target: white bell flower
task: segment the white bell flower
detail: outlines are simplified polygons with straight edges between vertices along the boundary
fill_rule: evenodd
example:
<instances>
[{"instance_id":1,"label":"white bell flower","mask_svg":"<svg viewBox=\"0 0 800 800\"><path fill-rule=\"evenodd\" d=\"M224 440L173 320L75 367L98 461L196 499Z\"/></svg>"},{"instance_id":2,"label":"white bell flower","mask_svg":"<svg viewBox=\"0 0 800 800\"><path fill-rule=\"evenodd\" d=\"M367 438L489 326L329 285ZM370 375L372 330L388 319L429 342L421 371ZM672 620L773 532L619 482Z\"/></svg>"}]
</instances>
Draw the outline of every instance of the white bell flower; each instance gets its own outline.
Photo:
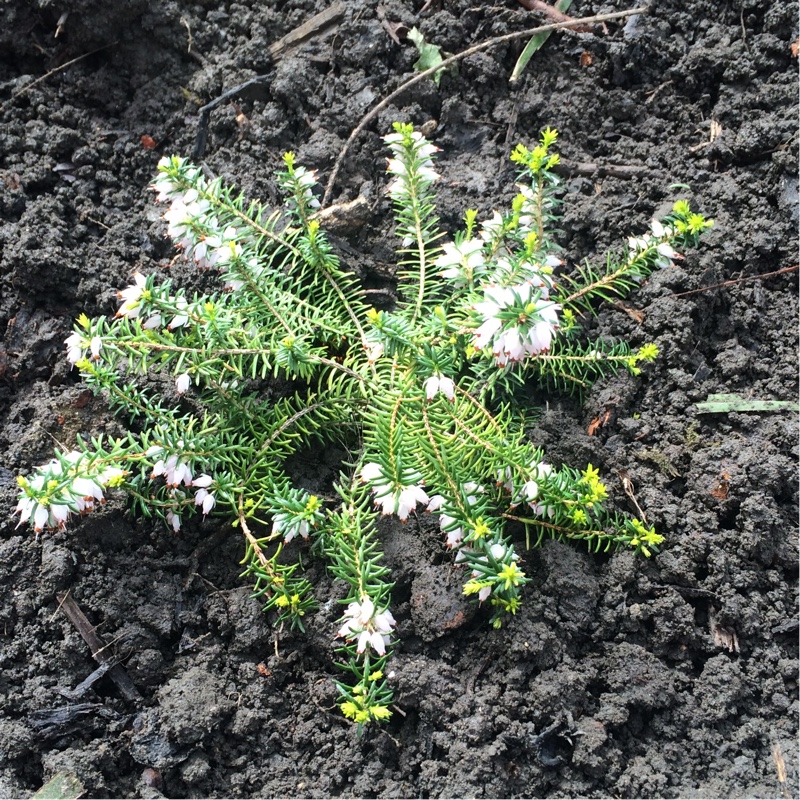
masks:
<instances>
[{"instance_id":1,"label":"white bell flower","mask_svg":"<svg viewBox=\"0 0 800 800\"><path fill-rule=\"evenodd\" d=\"M177 377L176 382L176 390L178 394L185 394L189 389L191 385L191 376L187 373L183 373Z\"/></svg>"},{"instance_id":2,"label":"white bell flower","mask_svg":"<svg viewBox=\"0 0 800 800\"><path fill-rule=\"evenodd\" d=\"M455 384L451 378L444 376L437 372L424 382L424 387L428 401L433 399L437 393L441 392L449 401L454 402Z\"/></svg>"}]
</instances>

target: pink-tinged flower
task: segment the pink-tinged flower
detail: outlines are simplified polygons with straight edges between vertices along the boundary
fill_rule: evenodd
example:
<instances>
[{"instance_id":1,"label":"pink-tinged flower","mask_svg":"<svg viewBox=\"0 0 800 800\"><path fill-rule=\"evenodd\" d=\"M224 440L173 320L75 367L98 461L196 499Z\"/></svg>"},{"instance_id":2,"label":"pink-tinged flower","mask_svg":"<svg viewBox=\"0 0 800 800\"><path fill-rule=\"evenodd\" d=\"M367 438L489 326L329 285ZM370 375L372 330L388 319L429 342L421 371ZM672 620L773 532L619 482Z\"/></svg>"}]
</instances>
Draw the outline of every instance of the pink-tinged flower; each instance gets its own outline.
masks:
<instances>
[{"instance_id":1,"label":"pink-tinged flower","mask_svg":"<svg viewBox=\"0 0 800 800\"><path fill-rule=\"evenodd\" d=\"M401 521L406 521L410 512L416 509L417 503L427 504L429 500L428 496L420 486L416 485L403 488L400 489L397 505L397 509L396 513Z\"/></svg>"},{"instance_id":2,"label":"pink-tinged flower","mask_svg":"<svg viewBox=\"0 0 800 800\"><path fill-rule=\"evenodd\" d=\"M307 539L309 535L310 527L308 520L299 517L288 512L283 511L276 514L273 521L272 534L276 535L280 533L284 533L284 542L288 544L296 536Z\"/></svg>"},{"instance_id":3,"label":"pink-tinged flower","mask_svg":"<svg viewBox=\"0 0 800 800\"><path fill-rule=\"evenodd\" d=\"M171 525L175 533L178 533L181 527L181 518L179 514L177 514L171 510L166 511L166 519L167 523Z\"/></svg>"},{"instance_id":4,"label":"pink-tinged flower","mask_svg":"<svg viewBox=\"0 0 800 800\"><path fill-rule=\"evenodd\" d=\"M455 384L451 378L444 376L437 372L424 382L424 387L428 401L433 399L437 393L441 392L446 398L452 402L454 401Z\"/></svg>"},{"instance_id":5,"label":"pink-tinged flower","mask_svg":"<svg viewBox=\"0 0 800 800\"><path fill-rule=\"evenodd\" d=\"M218 249L222 243L221 237L215 236L204 236L195 246L192 250L191 254L199 269L209 269L216 264L218 256Z\"/></svg>"},{"instance_id":6,"label":"pink-tinged flower","mask_svg":"<svg viewBox=\"0 0 800 800\"><path fill-rule=\"evenodd\" d=\"M160 460L155 464L151 475L151 479L158 477L163 475L168 486L177 487L182 482L187 486L192 485L192 475L191 470L187 463L180 461L178 455L170 455L166 461Z\"/></svg>"},{"instance_id":7,"label":"pink-tinged flower","mask_svg":"<svg viewBox=\"0 0 800 800\"><path fill-rule=\"evenodd\" d=\"M83 477L77 477L72 481L71 488L72 492L77 495L86 507L86 510L92 510L96 501L101 503L105 502L104 494L100 485L94 481ZM85 510L82 507L78 510ZM106 484L107 480L102 482Z\"/></svg>"},{"instance_id":8,"label":"pink-tinged flower","mask_svg":"<svg viewBox=\"0 0 800 800\"><path fill-rule=\"evenodd\" d=\"M657 252L658 256L656 262L659 268L665 268L673 265L673 260L679 259L683 259L683 256L675 251L668 243L664 242L657 246Z\"/></svg>"},{"instance_id":9,"label":"pink-tinged flower","mask_svg":"<svg viewBox=\"0 0 800 800\"><path fill-rule=\"evenodd\" d=\"M36 504L36 501L32 498L24 495L20 497L13 513L20 513L20 518L16 527L18 527L29 520Z\"/></svg>"},{"instance_id":10,"label":"pink-tinged flower","mask_svg":"<svg viewBox=\"0 0 800 800\"><path fill-rule=\"evenodd\" d=\"M429 498L429 502L426 510L429 512L434 512L439 510L442 506L445 500L442 495L437 494Z\"/></svg>"},{"instance_id":11,"label":"pink-tinged flower","mask_svg":"<svg viewBox=\"0 0 800 800\"><path fill-rule=\"evenodd\" d=\"M387 646L390 642L390 635L396 622L388 608L383 609L380 613L376 613L374 603L368 596L364 595L360 603L355 602L350 603L343 617L344 622L337 635L349 641L357 640L357 652L362 653L369 646L380 656L385 655Z\"/></svg>"},{"instance_id":12,"label":"pink-tinged flower","mask_svg":"<svg viewBox=\"0 0 800 800\"><path fill-rule=\"evenodd\" d=\"M186 462L179 462L176 466L171 480L167 482L173 486L177 486L182 483L187 486L190 486L192 482L192 474L190 468Z\"/></svg>"},{"instance_id":13,"label":"pink-tinged flower","mask_svg":"<svg viewBox=\"0 0 800 800\"><path fill-rule=\"evenodd\" d=\"M464 536L463 528L458 524L456 519L442 512L439 518L440 528L446 535L446 546L452 549L458 548L462 543Z\"/></svg>"},{"instance_id":14,"label":"pink-tinged flower","mask_svg":"<svg viewBox=\"0 0 800 800\"><path fill-rule=\"evenodd\" d=\"M140 310L140 302L146 285L147 277L139 272L135 272L133 277L135 282L117 293L117 297L124 301L116 313L116 317L126 317L132 319L138 317Z\"/></svg>"},{"instance_id":15,"label":"pink-tinged flower","mask_svg":"<svg viewBox=\"0 0 800 800\"><path fill-rule=\"evenodd\" d=\"M51 504L49 507L49 517L48 522L50 526L62 530L66 527L67 521L71 513L71 510L69 506L64 504Z\"/></svg>"},{"instance_id":16,"label":"pink-tinged flower","mask_svg":"<svg viewBox=\"0 0 800 800\"><path fill-rule=\"evenodd\" d=\"M167 460L160 460L155 463L151 475L151 479L164 475L172 473L178 460L178 456L172 455L167 458Z\"/></svg>"},{"instance_id":17,"label":"pink-tinged flower","mask_svg":"<svg viewBox=\"0 0 800 800\"><path fill-rule=\"evenodd\" d=\"M428 504L429 498L420 485L412 485L406 486L397 484L385 475L380 464L371 461L363 467L361 473L361 481L368 482L375 496L374 505L381 507L382 513L385 517L396 513L401 521L406 521L410 512L415 509L418 503Z\"/></svg>"},{"instance_id":18,"label":"pink-tinged flower","mask_svg":"<svg viewBox=\"0 0 800 800\"><path fill-rule=\"evenodd\" d=\"M483 322L475 332L473 345L476 349L481 350L485 348L493 338L497 332L502 326L502 320L493 317L489 317Z\"/></svg>"},{"instance_id":19,"label":"pink-tinged flower","mask_svg":"<svg viewBox=\"0 0 800 800\"><path fill-rule=\"evenodd\" d=\"M498 469L496 476L496 483L498 487L502 486L507 491L511 491L513 487L513 472L511 467L507 467Z\"/></svg>"},{"instance_id":20,"label":"pink-tinged flower","mask_svg":"<svg viewBox=\"0 0 800 800\"><path fill-rule=\"evenodd\" d=\"M49 518L49 513L47 507L40 505L39 504L34 513L34 529L36 533L39 533L47 526Z\"/></svg>"},{"instance_id":21,"label":"pink-tinged flower","mask_svg":"<svg viewBox=\"0 0 800 800\"><path fill-rule=\"evenodd\" d=\"M200 488L195 495L195 505L201 505L203 514L205 516L214 508L216 501L214 494L204 488Z\"/></svg>"},{"instance_id":22,"label":"pink-tinged flower","mask_svg":"<svg viewBox=\"0 0 800 800\"><path fill-rule=\"evenodd\" d=\"M185 394L189 390L191 383L191 376L187 373L181 373L176 380L176 389L178 394Z\"/></svg>"}]
</instances>

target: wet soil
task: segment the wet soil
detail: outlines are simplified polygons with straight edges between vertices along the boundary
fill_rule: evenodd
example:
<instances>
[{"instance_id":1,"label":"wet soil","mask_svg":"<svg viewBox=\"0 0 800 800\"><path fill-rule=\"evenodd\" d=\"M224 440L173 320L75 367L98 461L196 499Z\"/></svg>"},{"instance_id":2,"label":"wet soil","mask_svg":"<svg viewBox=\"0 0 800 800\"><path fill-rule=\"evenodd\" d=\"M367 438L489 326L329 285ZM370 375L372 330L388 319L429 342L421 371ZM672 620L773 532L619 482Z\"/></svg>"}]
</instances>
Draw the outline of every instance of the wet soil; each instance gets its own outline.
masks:
<instances>
[{"instance_id":1,"label":"wet soil","mask_svg":"<svg viewBox=\"0 0 800 800\"><path fill-rule=\"evenodd\" d=\"M416 51L392 41L382 20L414 26L450 53L534 23L537 18L512 1L438 0L421 14L422 0L347 0L336 25L272 60L268 47L323 8L312 1L77 0L58 30L65 3L5 0L0 3L0 512L0 796L27 796L60 770L75 772L91 797L797 797L798 643L797 608L797 416L793 411L699 414L696 405L714 392L785 401L797 400L797 281L795 272L689 294L704 287L792 267L797 263L797 20L791 4L774 0L659 2L645 15L609 25L607 34L554 34L516 85L507 80L523 42L502 45L468 58L437 87L423 82L389 108L359 137L333 190L334 203L366 197L363 215L336 230L348 262L372 286L385 286L393 258L380 137L395 119L422 124L441 148L441 218L454 227L468 206L489 214L514 193L509 151L519 141L531 144L543 126L557 127L567 171L562 242L569 262L595 258L683 195L717 223L698 251L654 276L625 302L605 306L591 324L598 334L658 344L662 357L643 377L603 380L584 399L551 398L533 434L554 462L600 467L617 509L634 512L616 475L626 470L648 519L668 538L662 554L647 562L624 554L597 556L554 541L526 555L526 604L507 629L490 631L484 613L465 604L436 534L423 523L383 527L386 555L397 581L393 602L402 641L393 662L398 707L389 725L360 739L335 710L333 636L338 590L319 563L310 566L321 604L302 635L274 629L238 577L243 549L236 532L218 523L195 524L178 535L130 518L119 500L71 529L36 539L14 525L15 475L47 460L56 442L72 445L75 435L121 430L100 399L91 398L66 366L63 344L78 313L108 314L135 269L182 276L147 187L162 154L192 152L200 105L255 75L269 76L212 112L205 164L256 198L277 199L273 171L288 148L325 179L347 136L367 111L411 75ZM124 666L142 699L126 697L107 676L70 695L99 665L58 606L57 594L68 590ZM622 0L578 1L572 7L580 15L625 8ZM318 477L336 466L315 456L304 468Z\"/></svg>"}]
</instances>

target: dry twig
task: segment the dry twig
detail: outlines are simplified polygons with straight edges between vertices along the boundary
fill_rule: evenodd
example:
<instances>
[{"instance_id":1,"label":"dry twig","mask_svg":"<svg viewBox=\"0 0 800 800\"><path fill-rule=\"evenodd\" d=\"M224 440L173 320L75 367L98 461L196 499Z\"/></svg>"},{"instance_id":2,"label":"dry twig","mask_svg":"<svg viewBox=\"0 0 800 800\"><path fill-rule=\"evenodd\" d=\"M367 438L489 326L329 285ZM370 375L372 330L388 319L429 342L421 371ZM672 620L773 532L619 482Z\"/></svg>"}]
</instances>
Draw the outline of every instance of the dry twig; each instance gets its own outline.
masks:
<instances>
[{"instance_id":1,"label":"dry twig","mask_svg":"<svg viewBox=\"0 0 800 800\"><path fill-rule=\"evenodd\" d=\"M798 270L800 265L793 265L793 266L781 269L773 272L739 278L689 291L674 294L673 297L683 297L719 288L722 288L744 282L754 280L761 280Z\"/></svg>"},{"instance_id":2,"label":"dry twig","mask_svg":"<svg viewBox=\"0 0 800 800\"><path fill-rule=\"evenodd\" d=\"M96 632L95 628L90 622L70 594L66 592L57 594L60 608L89 646L96 661L107 669L107 673L117 686L124 697L130 701L138 702L143 699L123 666L119 664L116 658L107 652L107 646Z\"/></svg>"},{"instance_id":3,"label":"dry twig","mask_svg":"<svg viewBox=\"0 0 800 800\"><path fill-rule=\"evenodd\" d=\"M7 103L12 101L24 94L53 75L97 53L114 46L118 43L118 40L98 48L75 58L51 70L12 94L8 101L0 104L0 111L4 108Z\"/></svg>"}]
</instances>

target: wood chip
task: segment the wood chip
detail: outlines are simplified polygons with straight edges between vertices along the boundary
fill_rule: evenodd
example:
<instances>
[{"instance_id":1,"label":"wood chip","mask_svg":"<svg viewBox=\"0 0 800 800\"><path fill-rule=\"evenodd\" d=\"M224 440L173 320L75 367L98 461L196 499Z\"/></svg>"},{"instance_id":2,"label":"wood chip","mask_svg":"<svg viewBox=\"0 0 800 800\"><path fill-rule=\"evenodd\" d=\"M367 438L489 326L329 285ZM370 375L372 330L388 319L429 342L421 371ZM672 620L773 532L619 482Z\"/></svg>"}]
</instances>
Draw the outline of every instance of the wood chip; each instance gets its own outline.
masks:
<instances>
[{"instance_id":1,"label":"wood chip","mask_svg":"<svg viewBox=\"0 0 800 800\"><path fill-rule=\"evenodd\" d=\"M339 2L312 17L268 47L268 53L274 59L284 56L285 52L302 44L314 37L328 32L337 26L344 16L346 8L345 3Z\"/></svg>"}]
</instances>

